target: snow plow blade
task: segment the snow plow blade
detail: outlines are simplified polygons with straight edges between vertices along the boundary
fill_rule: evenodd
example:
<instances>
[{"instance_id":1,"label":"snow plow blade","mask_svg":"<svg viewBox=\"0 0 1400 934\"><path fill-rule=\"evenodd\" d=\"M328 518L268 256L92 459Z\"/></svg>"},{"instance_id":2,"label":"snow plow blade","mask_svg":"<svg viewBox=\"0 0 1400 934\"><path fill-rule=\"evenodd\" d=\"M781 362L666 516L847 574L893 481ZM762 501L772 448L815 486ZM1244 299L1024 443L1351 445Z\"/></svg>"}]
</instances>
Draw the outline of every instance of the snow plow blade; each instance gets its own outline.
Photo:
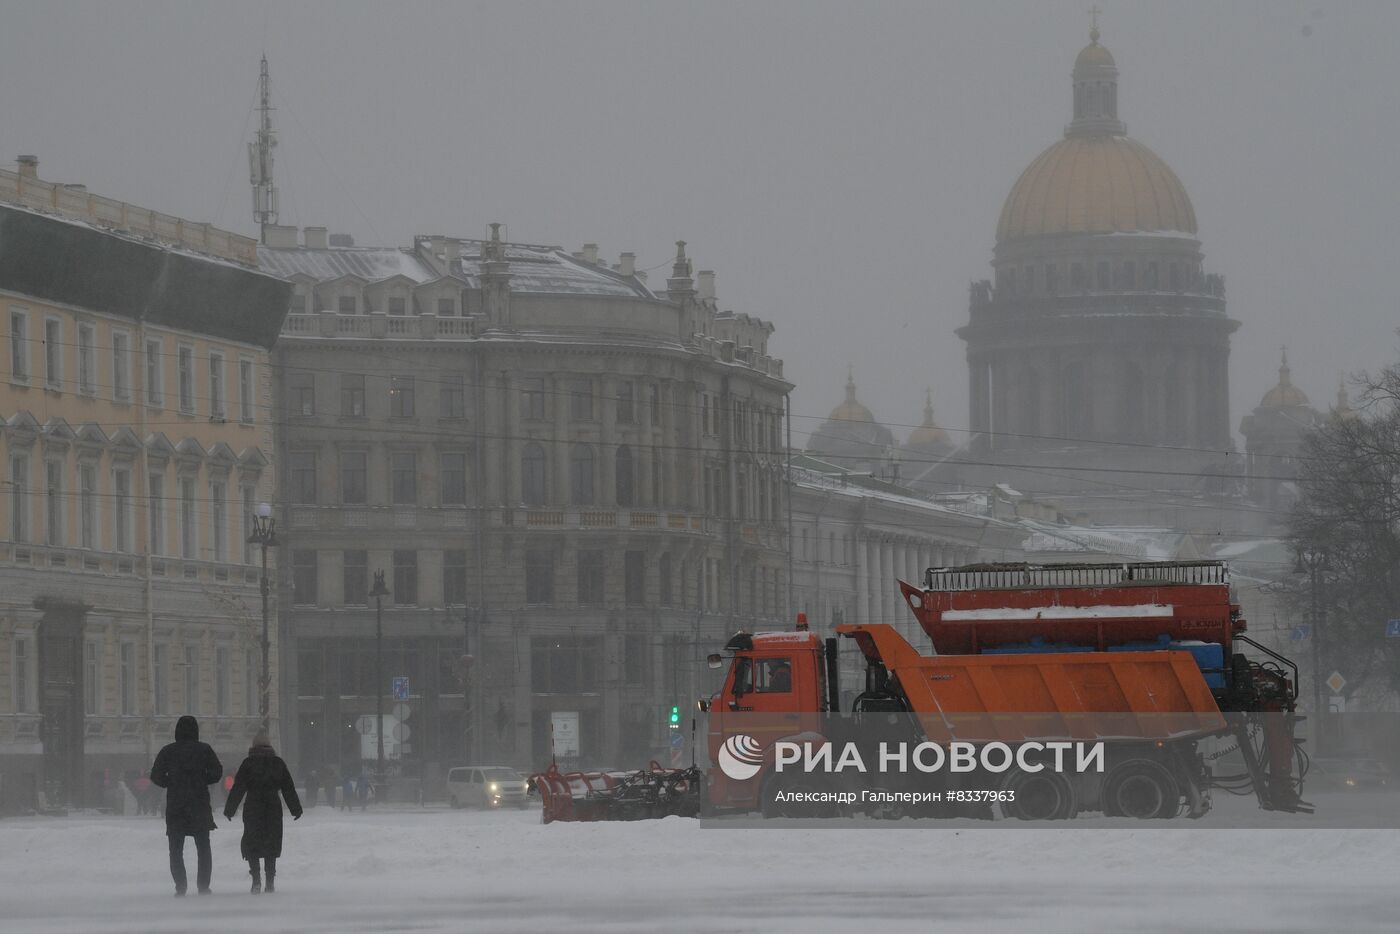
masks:
<instances>
[{"instance_id":1,"label":"snow plow blade","mask_svg":"<svg viewBox=\"0 0 1400 934\"><path fill-rule=\"evenodd\" d=\"M542 823L560 821L640 820L676 816L695 817L699 815L701 796L701 772L695 767L668 769L653 760L646 769L631 772L611 770L561 772L554 763L544 772L532 775L529 780L540 796L543 804Z\"/></svg>"}]
</instances>

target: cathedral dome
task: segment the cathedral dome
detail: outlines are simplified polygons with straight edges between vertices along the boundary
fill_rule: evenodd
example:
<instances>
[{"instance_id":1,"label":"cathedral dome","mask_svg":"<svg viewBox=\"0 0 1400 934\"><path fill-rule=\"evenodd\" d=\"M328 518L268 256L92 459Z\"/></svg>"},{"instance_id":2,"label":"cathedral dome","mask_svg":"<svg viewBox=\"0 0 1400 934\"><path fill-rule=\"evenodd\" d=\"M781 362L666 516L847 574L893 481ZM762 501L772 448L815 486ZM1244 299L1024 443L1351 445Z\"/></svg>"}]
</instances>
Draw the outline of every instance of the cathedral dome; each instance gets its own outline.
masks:
<instances>
[{"instance_id":1,"label":"cathedral dome","mask_svg":"<svg viewBox=\"0 0 1400 934\"><path fill-rule=\"evenodd\" d=\"M845 399L831 411L828 417L828 422L842 422L871 423L875 421L873 414L869 409L857 400L853 374L848 374Z\"/></svg>"},{"instance_id":2,"label":"cathedral dome","mask_svg":"<svg viewBox=\"0 0 1400 934\"><path fill-rule=\"evenodd\" d=\"M1260 403L1260 408L1266 408L1275 409L1309 405L1309 399L1303 391L1291 383L1291 372L1287 362L1286 351L1284 351L1279 372L1279 383L1266 393Z\"/></svg>"},{"instance_id":3,"label":"cathedral dome","mask_svg":"<svg viewBox=\"0 0 1400 934\"><path fill-rule=\"evenodd\" d=\"M926 395L926 402L923 421L921 425L913 429L905 445L907 449L924 449L947 448L952 447L948 434L935 420L930 389Z\"/></svg>"},{"instance_id":4,"label":"cathedral dome","mask_svg":"<svg viewBox=\"0 0 1400 934\"><path fill-rule=\"evenodd\" d=\"M1002 209L997 230L997 241L1055 234L1094 234L1140 232L1175 232L1195 235L1197 228L1193 207L1184 186L1163 160L1143 144L1124 136L1070 136L1050 146L1031 163L1014 185Z\"/></svg>"},{"instance_id":5,"label":"cathedral dome","mask_svg":"<svg viewBox=\"0 0 1400 934\"><path fill-rule=\"evenodd\" d=\"M1047 148L1023 171L1004 203L997 229L997 241L1061 234L1164 233L1197 234L1196 217L1187 192L1173 171L1150 148L1126 136L1126 127L1117 117L1117 69L1110 51L1098 44L1098 30L1092 30L1090 43L1078 54L1073 73L1073 119L1065 131L1065 138Z\"/></svg>"}]
</instances>

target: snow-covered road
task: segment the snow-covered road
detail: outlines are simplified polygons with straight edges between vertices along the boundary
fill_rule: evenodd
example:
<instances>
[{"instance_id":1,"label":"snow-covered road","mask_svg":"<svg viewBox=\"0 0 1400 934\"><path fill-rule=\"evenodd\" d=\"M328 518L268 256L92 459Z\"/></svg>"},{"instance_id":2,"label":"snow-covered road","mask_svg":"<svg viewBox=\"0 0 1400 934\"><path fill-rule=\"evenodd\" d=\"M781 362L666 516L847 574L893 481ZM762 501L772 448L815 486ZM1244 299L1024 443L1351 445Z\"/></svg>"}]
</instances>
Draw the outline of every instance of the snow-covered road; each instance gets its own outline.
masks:
<instances>
[{"instance_id":1,"label":"snow-covered road","mask_svg":"<svg viewBox=\"0 0 1400 934\"><path fill-rule=\"evenodd\" d=\"M598 932L785 931L1114 932L1393 932L1400 929L1400 832L1352 830L972 829L923 824L905 831L851 825L840 829L710 829L693 820L541 826L536 812L485 813L428 809L339 814L321 806L288 827L276 896L250 896L238 849L239 825L223 823L214 835L214 896L173 899L160 820L132 817L25 818L0 820L0 930L7 932L347 932L370 931Z\"/></svg>"}]
</instances>

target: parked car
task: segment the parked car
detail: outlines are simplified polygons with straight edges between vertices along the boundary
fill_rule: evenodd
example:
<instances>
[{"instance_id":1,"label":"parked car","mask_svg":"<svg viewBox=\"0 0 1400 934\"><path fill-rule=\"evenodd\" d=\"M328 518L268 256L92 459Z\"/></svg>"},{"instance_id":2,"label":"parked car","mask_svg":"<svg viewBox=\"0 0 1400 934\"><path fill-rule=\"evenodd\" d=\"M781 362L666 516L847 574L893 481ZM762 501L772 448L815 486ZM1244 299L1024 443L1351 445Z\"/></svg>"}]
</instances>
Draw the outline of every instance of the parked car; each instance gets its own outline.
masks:
<instances>
[{"instance_id":1,"label":"parked car","mask_svg":"<svg viewBox=\"0 0 1400 934\"><path fill-rule=\"evenodd\" d=\"M1306 780L1306 785L1320 790L1339 791L1387 790L1394 785L1393 775L1385 764L1375 759L1342 757L1321 757L1313 759Z\"/></svg>"},{"instance_id":2,"label":"parked car","mask_svg":"<svg viewBox=\"0 0 1400 934\"><path fill-rule=\"evenodd\" d=\"M506 806L527 807L530 802L527 796L527 779L512 768L497 766L468 766L452 768L448 772L446 789L448 802L453 808L470 807L498 808Z\"/></svg>"}]
</instances>

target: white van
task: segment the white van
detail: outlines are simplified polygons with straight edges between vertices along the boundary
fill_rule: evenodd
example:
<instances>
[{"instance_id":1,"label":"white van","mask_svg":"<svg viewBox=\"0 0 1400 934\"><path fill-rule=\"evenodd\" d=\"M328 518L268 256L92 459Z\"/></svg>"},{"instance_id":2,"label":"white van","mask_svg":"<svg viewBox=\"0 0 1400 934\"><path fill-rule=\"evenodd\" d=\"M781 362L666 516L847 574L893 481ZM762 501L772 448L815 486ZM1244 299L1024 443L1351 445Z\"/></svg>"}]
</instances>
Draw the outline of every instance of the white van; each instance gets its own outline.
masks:
<instances>
[{"instance_id":1,"label":"white van","mask_svg":"<svg viewBox=\"0 0 1400 934\"><path fill-rule=\"evenodd\" d=\"M468 766L452 768L448 772L446 789L447 799L452 808L471 807L499 808L508 805L523 808L529 805L525 777L512 768L495 766Z\"/></svg>"}]
</instances>

